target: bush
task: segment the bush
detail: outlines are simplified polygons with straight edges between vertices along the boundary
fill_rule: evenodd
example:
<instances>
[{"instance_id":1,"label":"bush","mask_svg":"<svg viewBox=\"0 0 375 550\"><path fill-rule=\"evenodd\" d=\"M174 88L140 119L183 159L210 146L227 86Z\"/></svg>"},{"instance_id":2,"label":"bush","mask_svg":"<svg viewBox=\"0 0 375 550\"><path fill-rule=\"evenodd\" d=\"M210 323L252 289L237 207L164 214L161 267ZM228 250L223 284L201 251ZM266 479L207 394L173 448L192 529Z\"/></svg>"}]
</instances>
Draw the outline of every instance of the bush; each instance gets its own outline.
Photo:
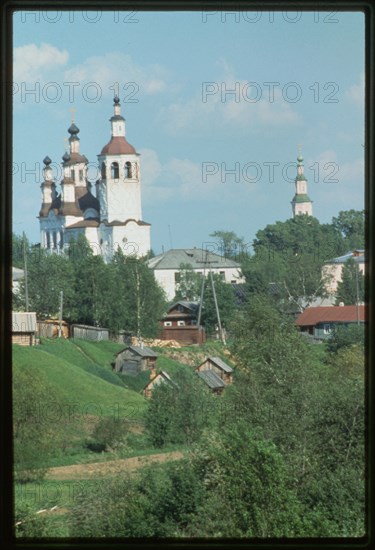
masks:
<instances>
[{"instance_id":1,"label":"bush","mask_svg":"<svg viewBox=\"0 0 375 550\"><path fill-rule=\"evenodd\" d=\"M102 418L96 425L92 433L91 439L86 442L86 447L95 452L107 451L114 447L118 444L126 441L129 430L127 420L122 419L118 419L111 417Z\"/></svg>"}]
</instances>

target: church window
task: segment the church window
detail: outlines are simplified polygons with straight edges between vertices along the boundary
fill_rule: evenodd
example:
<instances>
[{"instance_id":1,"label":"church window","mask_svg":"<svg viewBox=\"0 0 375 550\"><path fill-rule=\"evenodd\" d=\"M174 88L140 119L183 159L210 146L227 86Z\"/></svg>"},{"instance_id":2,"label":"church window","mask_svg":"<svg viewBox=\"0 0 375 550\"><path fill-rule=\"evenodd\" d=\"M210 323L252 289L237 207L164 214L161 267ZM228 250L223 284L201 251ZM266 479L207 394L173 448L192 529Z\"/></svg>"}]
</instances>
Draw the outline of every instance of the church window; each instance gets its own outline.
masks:
<instances>
[{"instance_id":1,"label":"church window","mask_svg":"<svg viewBox=\"0 0 375 550\"><path fill-rule=\"evenodd\" d=\"M47 230L46 234L47 246L49 248L51 243L50 242L50 234Z\"/></svg>"},{"instance_id":2,"label":"church window","mask_svg":"<svg viewBox=\"0 0 375 550\"><path fill-rule=\"evenodd\" d=\"M175 272L174 276L175 282L175 283L179 283L180 282L181 276L180 272Z\"/></svg>"},{"instance_id":3,"label":"church window","mask_svg":"<svg viewBox=\"0 0 375 550\"><path fill-rule=\"evenodd\" d=\"M55 230L53 233L53 248L56 249L57 247L57 234Z\"/></svg>"},{"instance_id":4,"label":"church window","mask_svg":"<svg viewBox=\"0 0 375 550\"><path fill-rule=\"evenodd\" d=\"M79 170L79 180L82 181L83 181L83 170Z\"/></svg>"},{"instance_id":5,"label":"church window","mask_svg":"<svg viewBox=\"0 0 375 550\"><path fill-rule=\"evenodd\" d=\"M117 162L113 162L111 166L111 178L114 179L119 179L119 166Z\"/></svg>"},{"instance_id":6,"label":"church window","mask_svg":"<svg viewBox=\"0 0 375 550\"><path fill-rule=\"evenodd\" d=\"M74 173L74 169L71 169L70 176L73 181L74 181L75 178Z\"/></svg>"},{"instance_id":7,"label":"church window","mask_svg":"<svg viewBox=\"0 0 375 550\"><path fill-rule=\"evenodd\" d=\"M101 176L104 180L106 177L106 166L104 162L103 162L101 166Z\"/></svg>"},{"instance_id":8,"label":"church window","mask_svg":"<svg viewBox=\"0 0 375 550\"><path fill-rule=\"evenodd\" d=\"M64 244L63 231L60 231L60 248L62 249Z\"/></svg>"},{"instance_id":9,"label":"church window","mask_svg":"<svg viewBox=\"0 0 375 550\"><path fill-rule=\"evenodd\" d=\"M125 164L125 178L132 178L132 169L131 162L127 161Z\"/></svg>"}]
</instances>

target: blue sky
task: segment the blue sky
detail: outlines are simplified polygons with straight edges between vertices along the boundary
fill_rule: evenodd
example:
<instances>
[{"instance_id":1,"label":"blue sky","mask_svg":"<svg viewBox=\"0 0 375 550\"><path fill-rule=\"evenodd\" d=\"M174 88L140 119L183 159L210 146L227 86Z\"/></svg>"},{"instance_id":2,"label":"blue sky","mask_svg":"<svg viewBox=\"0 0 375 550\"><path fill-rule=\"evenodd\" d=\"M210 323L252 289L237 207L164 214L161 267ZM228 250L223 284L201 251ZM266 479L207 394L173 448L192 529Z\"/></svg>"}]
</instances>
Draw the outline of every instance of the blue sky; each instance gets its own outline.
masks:
<instances>
[{"instance_id":1,"label":"blue sky","mask_svg":"<svg viewBox=\"0 0 375 550\"><path fill-rule=\"evenodd\" d=\"M151 239L153 250L199 246L212 240L208 235L216 229L232 230L251 243L258 229L291 217L291 201L294 194L295 161L301 144L309 193L313 203L314 215L322 222L328 222L342 210L364 208L364 16L360 13L244 13L237 16L221 13L51 12L17 12L14 16L14 232L25 232L33 242L39 242L39 223L37 219L41 201L42 159L48 154L55 163L60 163L71 118L70 108L76 108L75 121L80 130L80 148L90 161L90 176L95 177L96 156L109 140L114 90L118 90L126 120L127 138L141 155L143 219L152 224Z\"/></svg>"}]
</instances>

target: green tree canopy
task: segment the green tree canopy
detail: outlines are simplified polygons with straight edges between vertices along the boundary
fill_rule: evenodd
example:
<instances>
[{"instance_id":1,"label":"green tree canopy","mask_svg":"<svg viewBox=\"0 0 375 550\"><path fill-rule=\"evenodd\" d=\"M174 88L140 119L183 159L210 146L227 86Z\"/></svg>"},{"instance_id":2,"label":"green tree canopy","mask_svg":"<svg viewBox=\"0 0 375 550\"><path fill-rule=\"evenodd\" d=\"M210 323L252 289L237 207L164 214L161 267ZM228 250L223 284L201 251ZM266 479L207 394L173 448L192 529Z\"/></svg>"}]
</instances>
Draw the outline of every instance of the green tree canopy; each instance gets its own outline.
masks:
<instances>
[{"instance_id":1,"label":"green tree canopy","mask_svg":"<svg viewBox=\"0 0 375 550\"><path fill-rule=\"evenodd\" d=\"M337 285L336 298L336 302L337 306L341 301L346 305L353 305L359 302L363 302L365 299L365 278L360 270L358 265L353 258L351 258L345 262L342 269L341 280Z\"/></svg>"}]
</instances>

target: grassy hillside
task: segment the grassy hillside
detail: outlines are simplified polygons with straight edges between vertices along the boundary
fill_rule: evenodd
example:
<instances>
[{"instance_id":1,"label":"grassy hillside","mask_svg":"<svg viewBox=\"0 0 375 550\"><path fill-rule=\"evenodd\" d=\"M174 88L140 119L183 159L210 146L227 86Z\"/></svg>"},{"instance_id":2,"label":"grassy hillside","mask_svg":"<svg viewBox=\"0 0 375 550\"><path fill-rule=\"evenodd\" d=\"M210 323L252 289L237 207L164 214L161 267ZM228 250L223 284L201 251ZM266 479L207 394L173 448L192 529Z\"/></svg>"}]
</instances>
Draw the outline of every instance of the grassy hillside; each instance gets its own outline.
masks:
<instances>
[{"instance_id":1,"label":"grassy hillside","mask_svg":"<svg viewBox=\"0 0 375 550\"><path fill-rule=\"evenodd\" d=\"M140 394L126 388L122 385L116 385L113 381L119 378L107 369L88 360L73 343L68 341L54 342L50 341L44 345L28 348L14 345L13 354L13 363L17 366L27 369L33 369L41 374L47 384L53 387L66 403L77 403L83 415L110 416L116 413L122 418L131 416L135 419L139 418L146 405L146 401ZM111 381L102 378L104 377L114 377ZM111 357L111 353L107 353L107 360Z\"/></svg>"}]
</instances>

